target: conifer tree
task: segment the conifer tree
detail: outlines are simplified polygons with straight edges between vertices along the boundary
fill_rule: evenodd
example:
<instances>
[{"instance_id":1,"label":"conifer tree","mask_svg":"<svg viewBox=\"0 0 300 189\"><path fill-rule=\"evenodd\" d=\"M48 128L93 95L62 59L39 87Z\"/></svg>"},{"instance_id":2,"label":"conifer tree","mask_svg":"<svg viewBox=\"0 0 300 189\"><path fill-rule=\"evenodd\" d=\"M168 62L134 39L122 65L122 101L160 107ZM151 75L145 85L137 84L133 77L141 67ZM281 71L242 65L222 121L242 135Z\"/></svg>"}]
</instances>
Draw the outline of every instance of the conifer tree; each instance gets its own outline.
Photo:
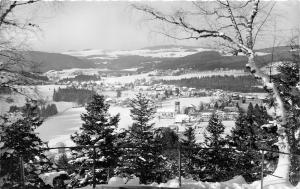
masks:
<instances>
[{"instance_id":1,"label":"conifer tree","mask_svg":"<svg viewBox=\"0 0 300 189\"><path fill-rule=\"evenodd\" d=\"M2 188L4 184L10 188L20 188L21 175L20 174L20 164L24 164L24 177L25 185L31 185L32 188L36 187L43 182L38 177L39 174L50 171L54 168L52 164L43 153L43 147L45 147L45 143L40 139L35 131L36 128L40 126L43 122L38 113L36 103L31 101L27 101L24 107L15 112L4 115L0 120L0 188Z\"/></svg>"},{"instance_id":2,"label":"conifer tree","mask_svg":"<svg viewBox=\"0 0 300 189\"><path fill-rule=\"evenodd\" d=\"M132 175L132 174L140 178L140 182L144 184L156 181L161 174L159 172L161 167L159 167L160 162L161 144L159 144L158 140L155 136L155 131L153 127L154 123L151 123L151 119L153 118L155 111L155 107L153 101L144 95L140 93L135 96L135 98L131 100L130 104L131 110L130 110L132 119L134 121L132 125L129 129L127 138L125 142L135 148L130 148L126 150L121 158L121 165L118 170L119 173L124 174L128 176Z\"/></svg>"},{"instance_id":3,"label":"conifer tree","mask_svg":"<svg viewBox=\"0 0 300 189\"><path fill-rule=\"evenodd\" d=\"M232 158L236 160L240 164L236 164L235 169L237 175L243 175L246 181L250 182L259 179L260 175L259 173L261 170L261 162L260 158L261 156L260 149L276 150L275 145L277 138L276 130L266 128L262 128L261 125L268 123L270 121L270 117L267 114L266 109L257 105L253 108L252 104L250 102L247 113L245 113L240 110L239 115L235 123L235 127L231 130L231 135L228 137L230 141L230 146L236 150L234 153ZM265 159L269 164L273 161L275 161L277 157L270 153L266 153ZM265 172L270 172L271 170L265 167Z\"/></svg>"},{"instance_id":4,"label":"conifer tree","mask_svg":"<svg viewBox=\"0 0 300 189\"><path fill-rule=\"evenodd\" d=\"M252 129L251 124L249 124L246 114L240 109L238 118L235 122L235 127L232 129L231 134L228 138L229 138L230 142L229 141L230 147L234 148L234 152L231 157L237 162L239 162L238 164L234 164L235 174L238 175L242 175L246 181L251 182L257 179L260 175L258 174L260 170L260 158L261 156L259 152L254 148L253 144L256 142L253 135L255 135Z\"/></svg>"},{"instance_id":5,"label":"conifer tree","mask_svg":"<svg viewBox=\"0 0 300 189\"><path fill-rule=\"evenodd\" d=\"M247 114L248 116L252 116L254 113L254 108L252 103L250 102L247 109Z\"/></svg>"},{"instance_id":6,"label":"conifer tree","mask_svg":"<svg viewBox=\"0 0 300 189\"><path fill-rule=\"evenodd\" d=\"M183 138L181 144L182 149L182 153L183 171L183 175L186 177L193 177L193 176L195 173L196 166L197 160L195 154L197 151L196 147L198 146L196 143L195 130L193 127L189 127L184 131L183 136Z\"/></svg>"},{"instance_id":7,"label":"conifer tree","mask_svg":"<svg viewBox=\"0 0 300 189\"><path fill-rule=\"evenodd\" d=\"M296 39L292 39L291 44L291 52L292 57L290 61L284 62L279 66L278 65L277 69L280 73L272 77L276 85L279 89L281 97L282 97L283 101L286 105L285 107L287 110L288 115L287 118L288 125L290 129L287 132L288 141L291 147L291 153L300 154L300 145L299 147L300 139L299 135L300 121L300 87L299 89L300 81L300 66L299 45L295 40ZM299 178L300 162L299 157L295 156L291 156L291 161L290 180L293 184L297 184L299 182Z\"/></svg>"},{"instance_id":8,"label":"conifer tree","mask_svg":"<svg viewBox=\"0 0 300 189\"><path fill-rule=\"evenodd\" d=\"M161 177L161 181L163 182L167 182L169 180L178 176L178 153L179 141L179 137L176 132L168 127L163 127L165 128L161 128L157 129L158 136L157 138L160 145L161 143L162 150L161 154L164 159L160 164L161 168L161 173L162 173Z\"/></svg>"},{"instance_id":9,"label":"conifer tree","mask_svg":"<svg viewBox=\"0 0 300 189\"><path fill-rule=\"evenodd\" d=\"M94 95L92 101L87 105L85 114L84 112L81 116L83 123L79 131L72 135L71 136L72 141L78 146L83 145L99 146L101 148L85 148L76 150L73 154L75 158L71 163L81 169L77 172L82 172L86 171L84 174L85 179L80 182L84 185L93 183L93 175L92 171L93 163L93 157L96 160L95 165L96 169L95 173L96 183L107 183L107 178L111 171L116 165L119 152L114 144L117 138L114 132L117 127L119 120L119 115L111 116L108 112L109 108L109 104L105 103L104 97L100 95Z\"/></svg>"},{"instance_id":10,"label":"conifer tree","mask_svg":"<svg viewBox=\"0 0 300 189\"><path fill-rule=\"evenodd\" d=\"M224 136L224 132L225 128L221 121L218 118L216 114L213 114L210 119L204 136L205 140L204 142L205 146L210 149L203 150L203 154L202 159L203 163L202 167L203 167L202 171L199 174L200 179L204 181L217 182L224 181L229 179L233 176L231 164L231 160L228 149L225 149L227 145L227 142Z\"/></svg>"}]
</instances>

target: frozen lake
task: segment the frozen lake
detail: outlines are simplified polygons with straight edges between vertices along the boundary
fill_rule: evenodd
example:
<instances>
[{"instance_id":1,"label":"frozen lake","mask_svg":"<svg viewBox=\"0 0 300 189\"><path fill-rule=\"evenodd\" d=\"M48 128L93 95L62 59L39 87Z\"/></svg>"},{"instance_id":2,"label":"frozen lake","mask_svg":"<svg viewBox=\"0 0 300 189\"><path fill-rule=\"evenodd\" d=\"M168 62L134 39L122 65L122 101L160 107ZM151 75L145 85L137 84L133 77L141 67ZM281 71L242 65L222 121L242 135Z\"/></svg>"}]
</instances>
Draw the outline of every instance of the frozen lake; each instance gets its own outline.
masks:
<instances>
[{"instance_id":1,"label":"frozen lake","mask_svg":"<svg viewBox=\"0 0 300 189\"><path fill-rule=\"evenodd\" d=\"M84 107L79 108L70 108L65 111L47 119L44 122L37 130L42 140L49 142L49 146L55 146L59 142L63 142L68 145L74 145L69 136L74 133L81 127L82 121L80 115L86 111ZM124 108L115 106L111 106L109 110L112 116L120 112L120 121L118 127L121 128L127 128L132 122L130 115L130 111L128 108Z\"/></svg>"}]
</instances>

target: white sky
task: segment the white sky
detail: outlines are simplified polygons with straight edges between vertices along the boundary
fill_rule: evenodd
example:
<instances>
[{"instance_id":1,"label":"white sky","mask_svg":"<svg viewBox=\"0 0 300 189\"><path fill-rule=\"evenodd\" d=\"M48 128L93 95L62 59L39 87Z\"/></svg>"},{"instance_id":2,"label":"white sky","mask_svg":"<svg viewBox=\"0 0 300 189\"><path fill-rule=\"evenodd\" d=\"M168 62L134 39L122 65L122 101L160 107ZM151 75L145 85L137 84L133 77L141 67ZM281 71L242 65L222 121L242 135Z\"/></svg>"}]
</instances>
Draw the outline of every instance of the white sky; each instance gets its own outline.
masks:
<instances>
[{"instance_id":1,"label":"white sky","mask_svg":"<svg viewBox=\"0 0 300 189\"><path fill-rule=\"evenodd\" d=\"M97 49L135 49L150 46L168 44L178 44L204 46L202 41L177 41L160 35L151 31L155 30L156 25L146 22L143 15L129 7L131 2L93 2L88 1L84 2L69 2L56 3L54 6L52 2L44 2L40 3L33 8L19 10L18 15L30 15L34 18L34 22L40 26L42 32L38 32L35 36L31 37L30 44L33 50L37 50L53 52L60 52L70 50ZM278 39L279 43L284 43L285 38L291 35L291 31L285 31L288 29L298 27L300 20L300 1L292 0L291 1L277 2L274 11L279 14L276 28L280 30L277 34L279 35ZM191 2L168 2L151 2L151 6L158 7L164 11L172 10L176 7L183 7ZM262 47L271 46L270 42L273 37L269 36L265 36L258 40L258 47Z\"/></svg>"}]
</instances>

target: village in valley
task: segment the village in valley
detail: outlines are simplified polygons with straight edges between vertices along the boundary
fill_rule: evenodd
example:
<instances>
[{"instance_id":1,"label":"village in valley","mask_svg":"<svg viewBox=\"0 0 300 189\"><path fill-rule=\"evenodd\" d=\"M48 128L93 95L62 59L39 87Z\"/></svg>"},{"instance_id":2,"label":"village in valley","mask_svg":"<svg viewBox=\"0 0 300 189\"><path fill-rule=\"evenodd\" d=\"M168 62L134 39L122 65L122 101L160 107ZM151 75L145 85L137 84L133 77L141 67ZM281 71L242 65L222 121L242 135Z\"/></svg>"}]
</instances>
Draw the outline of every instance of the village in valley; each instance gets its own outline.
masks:
<instances>
[{"instance_id":1,"label":"village in valley","mask_svg":"<svg viewBox=\"0 0 300 189\"><path fill-rule=\"evenodd\" d=\"M240 109L246 112L250 102L253 106L257 105L261 107L266 106L266 93L246 93L226 91L219 89L199 89L182 86L170 85L161 83L156 77L158 72L143 73L139 74L129 73L122 73L118 75L112 74L105 74L105 72L100 72L101 74L97 75L93 72L86 72L94 75L84 75L84 71L78 71L67 76L61 76L62 72L51 72L52 79L54 79L55 85L50 85L47 91L47 85L42 86L50 96L50 101L52 101L51 97L53 90L68 88L82 90L88 90L105 96L105 101L110 104L111 108L120 112L115 111L112 113L121 113L121 118L120 124L121 128L128 128L132 122L130 116L122 114L127 114L130 108L129 104L131 100L136 94L141 93L145 95L154 101L156 108L156 113L153 120L156 128L165 127L170 128L181 135L187 128L191 127L196 129L198 141L202 141L204 131L212 114L216 114L221 121L225 124L227 133L229 133L235 121L239 114ZM85 103L78 103L74 98L72 108L80 108L85 106ZM94 79L87 81L80 81L79 77L89 77ZM60 143L64 141L54 139L55 143ZM61 102L47 102L50 103L55 103L59 104ZM54 141L49 143L55 145ZM65 141L65 138L60 139Z\"/></svg>"},{"instance_id":2,"label":"village in valley","mask_svg":"<svg viewBox=\"0 0 300 189\"><path fill-rule=\"evenodd\" d=\"M7 189L148 189L300 189L300 36L299 15L300 3L296 1L217 1L131 2L121 1L101 2L59 1L48 2L36 0L13 1L0 0L0 189Z\"/></svg>"}]
</instances>

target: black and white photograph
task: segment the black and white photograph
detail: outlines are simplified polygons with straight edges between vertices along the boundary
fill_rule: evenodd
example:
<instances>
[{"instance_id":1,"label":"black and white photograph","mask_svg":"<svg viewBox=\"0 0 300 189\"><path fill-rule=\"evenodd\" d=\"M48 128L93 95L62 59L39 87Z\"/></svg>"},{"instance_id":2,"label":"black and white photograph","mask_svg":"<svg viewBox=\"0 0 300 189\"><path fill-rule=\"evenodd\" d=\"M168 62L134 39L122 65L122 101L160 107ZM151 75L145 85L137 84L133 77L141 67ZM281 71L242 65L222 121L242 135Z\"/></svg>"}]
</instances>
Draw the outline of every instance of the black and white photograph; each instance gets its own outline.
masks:
<instances>
[{"instance_id":1,"label":"black and white photograph","mask_svg":"<svg viewBox=\"0 0 300 189\"><path fill-rule=\"evenodd\" d=\"M92 1L0 0L0 189L237 189L300 189L300 0L185 0L113 1L108 0Z\"/></svg>"}]
</instances>

